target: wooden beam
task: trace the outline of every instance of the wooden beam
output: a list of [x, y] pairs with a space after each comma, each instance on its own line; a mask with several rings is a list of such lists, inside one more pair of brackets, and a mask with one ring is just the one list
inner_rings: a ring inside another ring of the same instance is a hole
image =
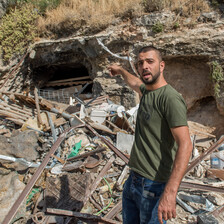
[[64, 82], [68, 82], [72, 81], [70, 82], [74, 81], [83, 80], [90, 79], [90, 76], [82, 76], [84, 77], [79, 77], [67, 79], [58, 80], [52, 81], [47, 82], [51, 84], [52, 84]]

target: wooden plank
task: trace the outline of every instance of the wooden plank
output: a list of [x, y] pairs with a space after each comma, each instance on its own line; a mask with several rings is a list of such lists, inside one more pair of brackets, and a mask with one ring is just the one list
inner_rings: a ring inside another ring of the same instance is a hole
[[25, 121], [18, 119], [16, 119], [8, 117], [5, 119], [7, 119], [14, 122], [16, 124], [17, 124], [21, 126], [25, 124]]
[[63, 86], [70, 85], [68, 86], [77, 85], [82, 85], [87, 83], [91, 84], [94, 82], [92, 81], [76, 81], [74, 82], [68, 82], [54, 83], [53, 84], [49, 83], [46, 84], [47, 87], [59, 86]]
[[28, 119], [30, 116], [26, 114], [17, 112], [8, 108], [5, 107], [1, 105], [0, 106], [0, 111], [2, 111], [1, 109], [3, 109], [3, 111], [7, 112], [5, 111], [9, 112], [8, 113], [23, 117], [23, 118]]
[[34, 89], [35, 101], [35, 103], [37, 111], [38, 128], [39, 127], [42, 125], [43, 125], [43, 123], [40, 113], [40, 107], [39, 103], [38, 90], [36, 86]]
[[219, 169], [208, 169], [207, 172], [207, 177], [211, 177], [218, 178], [222, 180], [224, 180], [224, 170], [222, 169], [223, 170]]
[[15, 111], [21, 112], [30, 116], [31, 116], [35, 115], [31, 113], [33, 112], [30, 112], [30, 109], [29, 111], [21, 108], [21, 107], [17, 105], [13, 105], [2, 102], [0, 102], [0, 104], [6, 107], [8, 107]]
[[91, 79], [90, 76], [82, 76], [84, 77], [79, 77], [67, 79], [58, 80], [52, 81], [47, 82], [51, 84], [57, 83], [75, 81], [89, 79]]
[[122, 210], [122, 201], [120, 200], [107, 214], [103, 217], [107, 218], [112, 219]]
[[115, 159], [113, 155], [108, 161], [107, 163], [101, 171], [97, 177], [91, 185], [88, 192], [87, 193], [83, 202], [84, 202], [84, 206], [85, 205], [89, 198], [93, 193], [96, 189], [98, 185], [102, 179], [105, 175], [106, 173], [110, 168]]
[[0, 110], [0, 117], [1, 115], [7, 118], [11, 118], [18, 119], [26, 121], [27, 119], [28, 118], [24, 118], [19, 115], [13, 114], [15, 113], [6, 112], [2, 110]]

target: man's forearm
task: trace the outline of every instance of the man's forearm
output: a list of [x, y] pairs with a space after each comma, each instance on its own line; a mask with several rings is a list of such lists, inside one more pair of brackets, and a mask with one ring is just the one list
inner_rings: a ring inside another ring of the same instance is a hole
[[139, 87], [140, 87], [143, 82], [137, 77], [133, 75], [126, 70], [122, 68], [121, 67], [120, 72], [126, 84], [132, 88], [132, 89], [141, 94]]
[[161, 224], [163, 223], [162, 219], [166, 220], [168, 219], [175, 218], [176, 216], [176, 197], [180, 183], [185, 173], [189, 160], [192, 150], [192, 144], [190, 139], [188, 127], [186, 126], [182, 126], [184, 127], [179, 127], [171, 129], [173, 135], [178, 145], [178, 148], [174, 162], [172, 171], [169, 179], [166, 185], [163, 193], [160, 199], [160, 201], [158, 209], [158, 217], [159, 221]]
[[179, 186], [184, 175], [191, 155], [192, 149], [192, 144], [190, 143], [187, 144], [179, 147], [177, 152], [170, 177], [166, 185], [165, 190], [166, 191], [170, 192], [168, 193], [172, 193], [176, 194], [178, 190]]

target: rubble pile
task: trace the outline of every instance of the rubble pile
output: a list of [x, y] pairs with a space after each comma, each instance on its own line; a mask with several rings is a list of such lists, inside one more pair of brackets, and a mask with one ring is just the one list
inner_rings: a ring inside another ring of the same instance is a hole
[[[90, 99], [80, 99], [77, 94], [74, 99], [70, 99], [70, 105], [44, 99], [38, 93], [36, 89], [33, 95], [26, 93], [22, 94], [9, 92], [0, 92], [0, 173], [1, 177], [0, 192], [1, 209], [0, 223], [7, 223], [70, 223], [122, 223], [121, 209], [122, 205], [121, 201], [122, 187], [129, 173], [128, 162], [134, 135], [135, 123], [138, 106], [126, 111], [122, 105], [115, 104], [106, 96], [101, 96]], [[180, 187], [177, 199], [177, 217], [174, 222], [170, 221], [167, 223], [207, 223], [203, 220], [211, 219], [213, 223], [224, 223], [224, 203], [224, 163], [223, 159], [224, 145], [224, 136], [217, 141], [215, 136], [203, 126], [194, 122], [188, 122], [194, 148], [190, 163]]]

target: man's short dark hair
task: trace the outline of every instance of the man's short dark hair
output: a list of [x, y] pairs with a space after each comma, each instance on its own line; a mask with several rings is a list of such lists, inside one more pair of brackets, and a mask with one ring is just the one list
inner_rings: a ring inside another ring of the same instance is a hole
[[142, 47], [139, 51], [138, 54], [142, 53], [143, 51], [144, 53], [150, 51], [155, 51], [157, 54], [160, 62], [163, 60], [161, 52], [155, 47], [151, 46], [144, 46], [146, 47]]

